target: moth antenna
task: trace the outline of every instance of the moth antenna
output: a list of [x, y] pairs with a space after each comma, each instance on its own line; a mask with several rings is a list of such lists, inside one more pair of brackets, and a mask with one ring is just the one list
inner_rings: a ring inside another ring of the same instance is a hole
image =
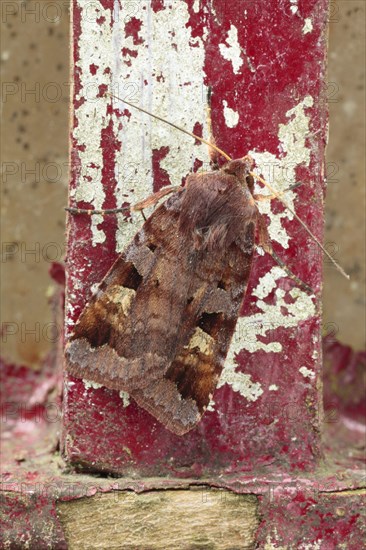
[[339, 272], [349, 281], [350, 277], [323, 246], [310, 229], [305, 223], [295, 212], [290, 206], [272, 186], [262, 178], [253, 172], [248, 173], [256, 179], [261, 182], [264, 186], [268, 188], [277, 199], [281, 201], [284, 206], [290, 211], [297, 220], [303, 227], [311, 237], [316, 244], [331, 261]]
[[269, 250], [267, 247], [265, 250], [275, 261], [286, 273], [288, 277], [294, 281], [299, 287], [303, 289], [307, 292], [311, 294], [314, 294], [314, 290], [295, 275], [281, 259], [274, 251], [270, 246]]
[[74, 207], [65, 207], [64, 210], [74, 215], [84, 214], [89, 215], [103, 215], [123, 213], [132, 210], [132, 207], [125, 207], [109, 209], [85, 209]]
[[65, 210], [71, 214], [78, 215], [76, 214], [96, 215], [115, 214], [127, 212], [141, 212], [144, 219], [146, 220], [143, 210], [148, 207], [153, 206], [162, 198], [171, 193], [177, 192], [183, 188], [180, 186], [166, 186], [161, 189], [157, 192], [153, 194], [139, 202], [132, 205], [118, 208], [108, 209], [82, 209], [74, 207], [66, 207]]
[[207, 140], [195, 134], [190, 132], [179, 126], [169, 121], [164, 119], [159, 116], [144, 109], [143, 108], [133, 104], [128, 101], [106, 91], [106, 95], [110, 95], [109, 96], [125, 103], [129, 106], [134, 108], [164, 123], [169, 125], [174, 128], [207, 145], [228, 160], [232, 160], [230, 156], [214, 144]]

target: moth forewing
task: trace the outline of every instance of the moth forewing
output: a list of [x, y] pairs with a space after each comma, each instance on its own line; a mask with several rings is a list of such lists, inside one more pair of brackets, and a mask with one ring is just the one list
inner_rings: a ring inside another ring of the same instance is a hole
[[175, 193], [153, 212], [99, 285], [98, 291], [84, 309], [66, 348], [67, 366], [69, 374], [98, 382], [111, 389], [127, 391], [138, 403], [173, 432], [182, 435], [196, 426], [207, 408], [220, 376], [245, 292], [252, 264], [257, 208], [246, 183], [251, 165], [250, 158], [229, 161], [221, 170], [209, 173], [189, 175], [185, 187]]

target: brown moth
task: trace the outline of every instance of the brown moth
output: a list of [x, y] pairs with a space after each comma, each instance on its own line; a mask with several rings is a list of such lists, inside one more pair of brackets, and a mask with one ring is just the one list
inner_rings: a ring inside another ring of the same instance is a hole
[[[74, 376], [91, 380], [111, 389], [128, 392], [135, 401], [175, 434], [182, 435], [194, 428], [202, 417], [214, 392], [223, 368], [247, 286], [252, 264], [256, 231], [258, 227], [259, 244], [277, 260], [271, 249], [265, 223], [255, 202], [265, 197], [254, 194], [254, 180], [251, 174], [253, 160], [247, 156], [236, 160], [229, 160], [221, 169], [187, 176], [185, 187], [167, 188], [133, 208], [139, 211], [168, 193], [174, 192], [147, 220], [101, 282], [97, 290], [81, 314], [66, 348], [67, 371]], [[287, 270], [297, 284], [304, 285]]]

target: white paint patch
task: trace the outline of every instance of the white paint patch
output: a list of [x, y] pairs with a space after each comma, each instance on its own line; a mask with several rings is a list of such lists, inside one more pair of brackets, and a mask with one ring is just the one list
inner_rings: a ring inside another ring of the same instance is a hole
[[317, 541], [307, 544], [308, 543], [303, 543], [301, 547], [299, 547], [299, 550], [321, 550], [323, 542], [323, 540], [319, 539]]
[[261, 278], [259, 283], [252, 293], [253, 295], [258, 297], [258, 298], [262, 299], [268, 296], [272, 290], [276, 288], [276, 281], [280, 278], [286, 276], [286, 272], [280, 266], [275, 266], [265, 275]]
[[99, 283], [94, 283], [91, 287], [91, 294], [94, 295], [98, 292], [99, 288]]
[[269, 533], [266, 538], [266, 542], [264, 546], [264, 550], [289, 550], [288, 547], [280, 546], [279, 543], [279, 538], [278, 533], [276, 527], [274, 527], [272, 531], [273, 534]]
[[290, 0], [290, 5], [291, 3], [290, 10], [293, 13], [291, 14], [296, 14], [298, 11], [298, 4], [297, 6], [298, 0]]
[[232, 64], [234, 73], [238, 74], [240, 69], [243, 64], [243, 61], [241, 57], [241, 50], [238, 39], [238, 32], [235, 26], [231, 25], [228, 34], [226, 41], [229, 46], [223, 44], [219, 44], [220, 52], [223, 58], [231, 62]]
[[[266, 542], [264, 546], [264, 550], [289, 550], [289, 546], [284, 546], [280, 545], [280, 538], [275, 527], [272, 532], [274, 534], [268, 534], [266, 538]], [[299, 546], [297, 546], [298, 550], [321, 550], [323, 542], [320, 538], [316, 541], [309, 543], [302, 542]]]
[[[102, 134], [108, 123], [106, 113], [108, 98], [97, 98], [100, 85], [109, 85], [110, 81], [109, 75], [104, 74], [105, 69], [109, 68], [113, 52], [110, 27], [111, 17], [110, 10], [104, 8], [100, 2], [86, 3], [82, 0], [77, 0], [81, 14], [81, 32], [79, 43], [80, 60], [75, 64], [79, 71], [81, 88], [79, 99], [86, 99], [74, 112], [78, 123], [74, 129], [73, 136], [78, 146], [83, 148], [78, 153], [80, 164], [79, 178], [76, 189], [71, 193], [77, 201], [84, 201], [92, 204], [94, 208], [99, 209], [103, 208], [105, 196], [101, 181], [101, 177], [103, 165], [103, 155], [100, 145]], [[91, 216], [90, 218], [93, 246], [105, 242], [105, 233], [96, 227], [103, 221], [103, 216]], [[92, 63], [99, 68], [93, 76], [89, 70]], [[104, 17], [105, 21], [99, 25], [96, 20], [100, 17]]]
[[103, 385], [99, 383], [90, 380], [84, 379], [83, 378], [83, 382], [86, 390], [91, 388], [95, 389], [99, 389], [99, 388], [103, 387]]
[[273, 385], [270, 385], [268, 389], [270, 390], [268, 391], [278, 391], [279, 387], [275, 384], [271, 384]]
[[200, 8], [200, 0], [194, 0], [193, 9], [194, 12], [197, 13], [198, 13], [198, 12]]
[[[294, 298], [295, 302], [290, 304], [284, 301], [285, 293], [281, 288], [276, 290], [276, 304], [269, 304], [261, 300], [257, 300], [257, 306], [262, 312], [253, 315], [249, 317], [243, 317], [239, 318], [231, 346], [229, 350], [228, 359], [233, 360], [235, 354], [239, 353], [242, 348], [254, 353], [259, 350], [274, 352], [278, 352], [282, 351], [282, 346], [280, 342], [273, 341], [266, 344], [258, 340], [258, 336], [267, 337], [271, 340], [271, 333], [279, 327], [283, 327], [287, 328], [296, 327], [299, 322], [307, 319], [315, 314], [315, 307], [311, 297], [295, 287], [288, 293]], [[280, 309], [285, 307], [288, 314], [284, 315]], [[272, 268], [272, 272], [277, 268]]]
[[130, 397], [128, 393], [124, 391], [120, 391], [119, 394], [119, 395], [122, 400], [124, 409], [130, 405]]
[[249, 401], [254, 402], [263, 394], [263, 390], [261, 384], [257, 382], [253, 382], [250, 375], [235, 371], [236, 366], [234, 362], [229, 362], [226, 359], [225, 367], [222, 373], [217, 386], [219, 388], [226, 384], [227, 384], [231, 387], [233, 391], [237, 392]]
[[[264, 550], [289, 550], [289, 546], [284, 546], [280, 545], [281, 541], [276, 528], [274, 528], [271, 533], [268, 534], [266, 538], [266, 542], [264, 546]], [[321, 539], [316, 539], [318, 540], [310, 543], [302, 542], [298, 547], [297, 545], [298, 550], [321, 550], [323, 542]]]
[[227, 127], [232, 128], [236, 127], [239, 121], [239, 114], [228, 106], [228, 104], [226, 100], [223, 101], [224, 110], [224, 114], [226, 125]]
[[302, 31], [304, 35], [313, 31], [313, 24], [311, 18], [305, 18], [303, 27]]
[[304, 366], [302, 366], [299, 370], [300, 373], [306, 378], [314, 379], [315, 377], [315, 372], [311, 370]]

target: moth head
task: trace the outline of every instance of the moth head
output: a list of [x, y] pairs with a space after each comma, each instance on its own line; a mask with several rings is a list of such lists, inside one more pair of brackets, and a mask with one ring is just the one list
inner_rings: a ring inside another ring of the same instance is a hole
[[247, 155], [241, 158], [231, 160], [224, 165], [223, 170], [227, 174], [234, 175], [239, 179], [243, 186], [247, 186], [253, 195], [254, 189], [254, 180], [250, 173], [252, 171], [254, 164], [254, 160], [251, 156]]

